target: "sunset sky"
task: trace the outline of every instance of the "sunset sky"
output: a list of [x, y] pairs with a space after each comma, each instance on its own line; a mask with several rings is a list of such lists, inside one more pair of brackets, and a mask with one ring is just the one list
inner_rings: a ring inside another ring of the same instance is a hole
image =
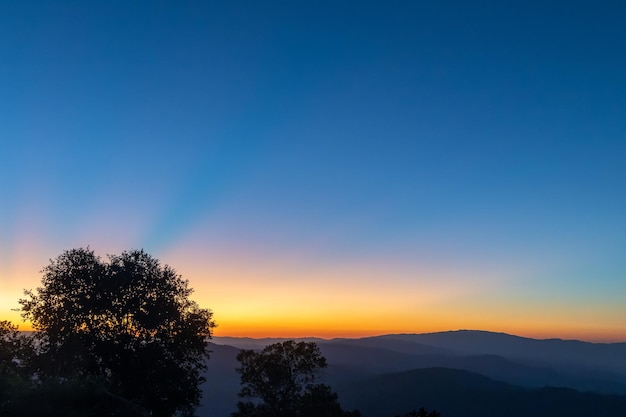
[[34, 1], [3, 2], [0, 6], [0, 318], [22, 323], [15, 309], [24, 289], [38, 286], [42, 267], [64, 250], [88, 245], [101, 256], [139, 247], [176, 269], [195, 288], [194, 299], [214, 311], [218, 336], [351, 336], [458, 329], [482, 329], [543, 338], [554, 337], [626, 342], [626, 4], [615, 1], [377, 1]]

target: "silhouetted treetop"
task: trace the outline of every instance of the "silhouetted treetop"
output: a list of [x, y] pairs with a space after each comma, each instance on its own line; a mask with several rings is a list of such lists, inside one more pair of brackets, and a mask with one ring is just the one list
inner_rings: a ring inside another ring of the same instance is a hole
[[343, 411], [336, 396], [326, 384], [315, 384], [319, 371], [327, 366], [326, 359], [322, 356], [318, 346], [314, 343], [287, 341], [270, 345], [259, 352], [252, 350], [242, 350], [237, 356], [237, 360], [241, 362], [241, 367], [236, 370], [241, 376], [242, 387], [239, 396], [248, 399], [237, 404], [238, 411], [233, 413], [233, 417], [356, 417], [360, 415], [359, 411], [350, 412]]
[[423, 407], [422, 407], [417, 411], [413, 410], [413, 411], [400, 415], [396, 415], [395, 417], [439, 417], [441, 416], [439, 412], [435, 411], [428, 411]]
[[43, 269], [42, 285], [34, 291], [25, 291], [26, 298], [20, 300], [23, 317], [31, 322], [38, 335], [40, 348], [37, 372], [45, 377], [61, 376], [65, 378], [96, 376], [103, 379], [105, 388], [110, 395], [140, 405], [156, 416], [191, 415], [200, 398], [199, 384], [204, 380], [200, 374], [208, 357], [207, 342], [215, 325], [210, 310], [200, 308], [190, 297], [192, 291], [187, 282], [171, 268], [141, 250], [124, 251], [119, 255], [108, 255], [108, 262], [104, 261], [88, 248], [66, 250]]

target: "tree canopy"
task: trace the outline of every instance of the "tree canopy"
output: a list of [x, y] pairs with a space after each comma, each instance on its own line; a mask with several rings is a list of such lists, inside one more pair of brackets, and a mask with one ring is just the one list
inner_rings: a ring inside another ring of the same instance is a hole
[[359, 417], [358, 411], [350, 412], [343, 411], [339, 403], [337, 394], [332, 392], [328, 385], [315, 383], [319, 371], [327, 366], [326, 359], [322, 356], [318, 346], [314, 343], [288, 341], [270, 345], [259, 352], [252, 350], [242, 350], [236, 358], [242, 365], [237, 370], [241, 377], [242, 386], [239, 396], [248, 399], [237, 404], [238, 411], [233, 413], [233, 417]]
[[24, 356], [28, 345], [25, 338], [20, 336], [17, 326], [7, 321], [0, 321], [0, 375], [6, 378], [18, 375], [22, 372]]
[[7, 321], [0, 321], [0, 415], [7, 415], [9, 409], [13, 407], [18, 397], [27, 388], [27, 381], [24, 363], [28, 345], [26, 339], [20, 335], [16, 326]]
[[215, 325], [210, 310], [201, 308], [189, 298], [192, 292], [187, 282], [170, 267], [165, 265], [141, 250], [126, 251], [118, 255], [109, 255], [105, 262], [87, 247], [65, 251], [43, 269], [42, 285], [34, 291], [26, 291], [26, 298], [20, 300], [23, 318], [30, 321], [38, 337], [38, 355], [33, 367], [41, 378], [84, 379], [94, 378], [107, 396], [119, 402], [134, 406], [143, 413], [156, 416], [191, 415], [200, 398], [199, 384], [204, 380], [201, 373], [206, 367], [205, 361], [208, 357], [207, 342]]
[[400, 415], [395, 416], [398, 417], [439, 417], [441, 416], [439, 412], [432, 410], [434, 411], [428, 411], [423, 407], [422, 407], [417, 411], [413, 410], [413, 411]]

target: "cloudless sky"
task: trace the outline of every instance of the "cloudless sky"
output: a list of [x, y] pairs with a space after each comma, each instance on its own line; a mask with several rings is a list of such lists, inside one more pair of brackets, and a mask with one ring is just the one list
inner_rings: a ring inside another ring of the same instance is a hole
[[218, 335], [283, 336], [344, 336], [473, 328], [536, 336], [626, 341], [626, 7], [621, 2], [373, 1], [258, 2], [162, 1], [27, 1], [0, 4], [0, 317], [20, 321], [16, 308], [23, 289], [38, 286], [41, 268], [65, 249], [90, 245], [101, 256], [141, 247], [189, 279], [197, 302], [214, 310]]

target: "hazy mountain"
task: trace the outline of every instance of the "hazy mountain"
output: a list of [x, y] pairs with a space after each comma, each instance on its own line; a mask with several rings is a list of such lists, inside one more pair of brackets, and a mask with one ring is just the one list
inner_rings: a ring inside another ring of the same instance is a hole
[[389, 350], [397, 352], [415, 354], [450, 354], [455, 353], [447, 348], [418, 343], [413, 341], [404, 340], [390, 336], [375, 336], [357, 339], [341, 338], [334, 339], [327, 341], [320, 341], [324, 343], [341, 344], [346, 345], [359, 346], [371, 348], [377, 348]]
[[[422, 406], [448, 411], [442, 416], [516, 416], [517, 410], [525, 410], [534, 417], [544, 415], [530, 409], [554, 410], [550, 417], [583, 415], [571, 411], [568, 404], [575, 404], [578, 410], [594, 408], [603, 412], [590, 411], [590, 415], [611, 416], [617, 406], [623, 405], [624, 397], [606, 397], [597, 393], [626, 394], [626, 343], [603, 344], [553, 339], [537, 340], [503, 334], [478, 331], [458, 331], [445, 333], [388, 335], [358, 339], [296, 339], [317, 342], [329, 365], [320, 378], [339, 392], [340, 400], [346, 409], [360, 408], [365, 417], [388, 416]], [[199, 411], [200, 416], [228, 417], [235, 408], [239, 386], [236, 356], [240, 348], [260, 349], [266, 345], [290, 339], [215, 338], [204, 391], [203, 405]], [[483, 408], [490, 405], [496, 414], [490, 414]], [[577, 390], [550, 388], [546, 386], [573, 388]], [[238, 347], [226, 346], [225, 342], [231, 342]], [[508, 412], [505, 406], [514, 404]], [[592, 391], [596, 393], [582, 393], [577, 391]], [[401, 408], [390, 408], [392, 403]], [[462, 408], [466, 400], [468, 409]]]
[[463, 355], [491, 354], [505, 357], [531, 360], [536, 363], [542, 361], [548, 364], [584, 367], [591, 370], [596, 369], [603, 369], [626, 373], [626, 343], [593, 343], [574, 340], [550, 339], [541, 340], [484, 331], [462, 330], [456, 331], [422, 334], [402, 334], [379, 336], [379, 339], [392, 341], [390, 346], [398, 341], [410, 342], [448, 350]]
[[552, 367], [543, 361], [534, 364], [530, 361], [522, 362], [495, 355], [452, 355], [444, 353], [438, 354], [419, 354], [415, 355], [378, 348], [369, 348], [357, 345], [326, 343], [321, 343], [320, 347], [329, 364], [330, 382], [353, 378], [360, 378], [369, 375], [404, 371], [420, 368], [441, 367], [471, 371], [502, 381], [526, 387], [540, 387], [549, 386], [566, 387], [584, 391], [593, 391], [601, 393], [626, 394], [626, 375], [597, 370], [593, 371], [586, 370], [585, 364], [580, 368], [568, 368], [561, 365]]
[[[294, 338], [261, 338], [239, 337], [214, 337], [211, 341], [215, 344], [232, 346], [241, 349], [261, 349], [271, 344], [285, 342], [283, 341], [294, 340]], [[326, 339], [310, 337], [311, 338], [297, 338], [296, 341], [314, 342], [318, 343], [327, 341]]]
[[230, 417], [230, 413], [235, 412], [240, 386], [240, 378], [235, 369], [239, 366], [236, 356], [240, 349], [230, 346], [218, 345], [210, 342], [211, 355], [207, 365], [208, 368], [204, 375], [207, 381], [202, 385], [203, 396], [198, 411], [198, 416]]
[[569, 389], [557, 388], [527, 389], [490, 379], [481, 375], [465, 371], [442, 368], [428, 368], [374, 377], [346, 386], [342, 385], [335, 387], [345, 408], [358, 408], [364, 417], [388, 417], [424, 406], [428, 409], [435, 409], [441, 412], [443, 417], [561, 417], [587, 417], [591, 416], [622, 417], [626, 408], [626, 396], [610, 396], [591, 393], [583, 393]]

